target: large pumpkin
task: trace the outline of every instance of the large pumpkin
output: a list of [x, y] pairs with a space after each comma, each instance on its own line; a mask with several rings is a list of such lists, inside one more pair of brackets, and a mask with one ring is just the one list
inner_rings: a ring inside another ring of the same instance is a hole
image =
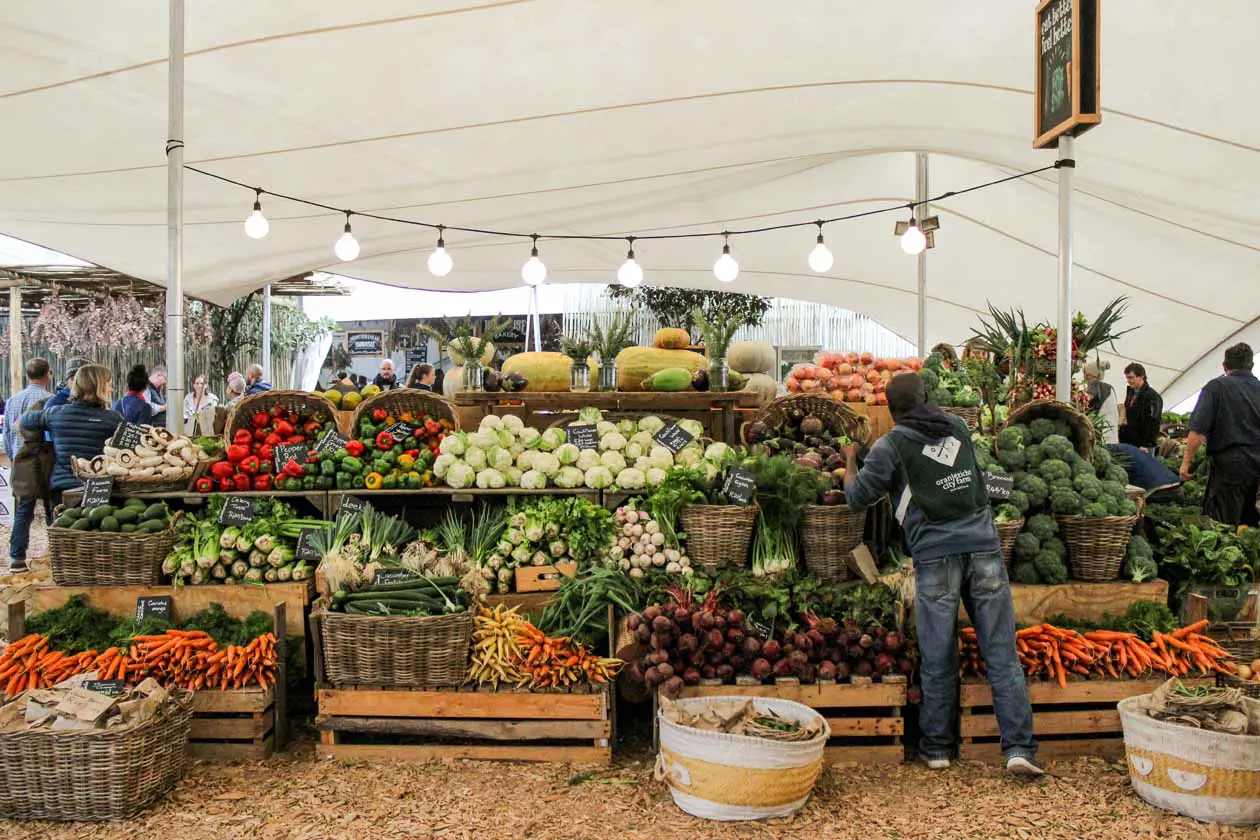
[[[447, 352], [454, 364], [460, 366], [466, 364], [467, 360], [464, 354], [452, 343], [447, 345]], [[481, 355], [481, 363], [484, 367], [488, 367], [494, 359], [495, 351], [493, 344], [487, 343], [486, 347]]]
[[684, 368], [693, 372], [708, 367], [707, 359], [703, 355], [687, 350], [650, 348], [636, 346], [624, 349], [617, 356], [618, 389], [624, 391], [643, 391], [642, 383], [658, 372], [670, 368]]
[[752, 341], [742, 341], [731, 344], [727, 354], [727, 362], [731, 369], [745, 374], [758, 373], [767, 373], [773, 369], [775, 362], [775, 351], [769, 343]]
[[518, 372], [528, 380], [524, 390], [528, 392], [565, 392], [569, 391], [572, 359], [568, 356], [557, 352], [526, 352], [511, 356], [503, 363], [501, 371], [504, 376]]
[[690, 346], [691, 342], [689, 333], [685, 330], [678, 328], [661, 328], [655, 335], [652, 346], [658, 349], [684, 349]]

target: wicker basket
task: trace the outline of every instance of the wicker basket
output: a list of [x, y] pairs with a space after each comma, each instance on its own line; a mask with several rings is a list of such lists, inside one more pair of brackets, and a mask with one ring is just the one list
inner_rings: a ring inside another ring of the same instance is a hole
[[849, 579], [850, 572], [845, 558], [863, 541], [866, 519], [866, 510], [856, 511], [845, 505], [810, 505], [805, 508], [800, 528], [800, 533], [803, 557], [807, 568], [811, 575], [825, 581], [837, 582]]
[[[142, 478], [130, 478], [114, 477], [112, 492], [119, 495], [138, 493], [181, 493], [190, 490], [197, 478], [201, 477], [208, 469], [209, 461], [201, 461], [195, 465], [188, 467], [181, 478], [169, 478], [158, 475]], [[81, 471], [72, 460], [72, 472], [76, 478], [85, 479], [98, 476]]]
[[728, 567], [741, 567], [747, 564], [749, 547], [758, 510], [756, 505], [743, 506], [733, 505], [691, 505], [684, 506], [679, 518], [682, 528], [686, 534], [686, 552], [694, 564], [710, 568]]
[[326, 397], [305, 391], [291, 390], [271, 390], [243, 397], [229, 410], [224, 429], [224, 440], [230, 444], [236, 432], [243, 428], [252, 428], [251, 416], [258, 411], [271, 411], [278, 404], [297, 412], [313, 414], [320, 422], [331, 421], [335, 423], [337, 417], [336, 408]]
[[[1073, 407], [1064, 403], [1048, 400], [1037, 400], [1020, 405], [1012, 410], [1004, 427], [1018, 424], [1025, 425], [1038, 418], [1062, 419], [1067, 421], [1072, 431], [1072, 442], [1079, 455], [1087, 460], [1092, 460], [1095, 440], [1094, 427], [1088, 417]], [[996, 435], [994, 441], [995, 452], [999, 449]]]
[[980, 407], [943, 407], [942, 410], [947, 413], [960, 417], [966, 424], [969, 430], [975, 431], [979, 426], [982, 410]]
[[163, 562], [172, 550], [175, 532], [171, 528], [155, 533], [128, 533], [76, 530], [71, 528], [47, 527], [47, 535], [52, 579], [60, 586], [131, 585], [154, 585], [159, 583]]
[[128, 730], [55, 731], [40, 729], [0, 733], [0, 817], [17, 820], [97, 821], [126, 819], [140, 813], [169, 791], [184, 774], [188, 764], [188, 746], [192, 716], [190, 700], [183, 694], [171, 700], [159, 716]]
[[1017, 538], [1025, 523], [1024, 519], [993, 523], [997, 531], [1005, 563], [1009, 566], [1012, 561], [1014, 548]]
[[1137, 515], [1122, 517], [1096, 517], [1062, 516], [1057, 518], [1063, 540], [1067, 548], [1072, 578], [1088, 581], [1109, 581], [1119, 577], [1135, 524], [1140, 520]]
[[397, 418], [402, 412], [410, 412], [419, 419], [429, 416], [439, 421], [447, 420], [452, 430], [460, 429], [457, 412], [452, 404], [441, 396], [425, 390], [404, 388], [385, 391], [362, 400], [354, 411], [350, 429], [353, 436], [357, 438], [360, 420], [374, 409], [381, 408]]
[[312, 613], [311, 620], [320, 638], [325, 680], [334, 685], [367, 685], [420, 688], [457, 687], [465, 682], [474, 623], [471, 612], [429, 617], [378, 617], [331, 612], [321, 607]]
[[[1260, 638], [1251, 640], [1226, 642], [1219, 643], [1233, 658], [1237, 663], [1248, 664], [1260, 658]], [[1254, 699], [1260, 700], [1260, 680], [1255, 679], [1255, 674], [1252, 680], [1243, 680], [1233, 675], [1217, 673], [1217, 685], [1237, 688]]]
[[[865, 441], [869, 439], [871, 426], [867, 417], [857, 413], [845, 403], [827, 396], [812, 394], [796, 394], [775, 399], [759, 410], [753, 422], [761, 422], [773, 426], [781, 425], [787, 419], [789, 411], [800, 409], [805, 415], [814, 415], [823, 421], [825, 429], [832, 434], [845, 435], [856, 441]], [[748, 443], [746, 436], [747, 423], [741, 429], [741, 441]]]

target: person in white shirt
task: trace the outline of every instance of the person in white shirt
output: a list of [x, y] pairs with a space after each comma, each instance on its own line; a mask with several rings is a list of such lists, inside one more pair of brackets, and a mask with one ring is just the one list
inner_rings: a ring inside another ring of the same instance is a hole
[[1101, 378], [1110, 367], [1109, 363], [1098, 360], [1086, 362], [1083, 371], [1089, 395], [1089, 410], [1098, 413], [1108, 425], [1102, 436], [1102, 444], [1119, 444], [1119, 425], [1118, 402], [1115, 390]]
[[196, 435], [214, 435], [214, 410], [218, 404], [218, 397], [208, 389], [205, 374], [200, 374], [193, 381], [191, 391], [184, 397], [183, 416], [186, 433]]

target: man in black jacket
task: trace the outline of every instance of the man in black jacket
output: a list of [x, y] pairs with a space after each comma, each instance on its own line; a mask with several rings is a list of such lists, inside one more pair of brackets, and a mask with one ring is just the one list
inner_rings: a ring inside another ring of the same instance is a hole
[[1257, 510], [1257, 496], [1260, 491], [1260, 383], [1253, 373], [1253, 352], [1249, 345], [1241, 343], [1226, 349], [1224, 357], [1224, 375], [1210, 382], [1202, 389], [1191, 419], [1190, 430], [1180, 472], [1183, 479], [1191, 479], [1194, 456], [1200, 447], [1206, 443], [1210, 469], [1204, 504], [1204, 512], [1213, 519], [1231, 525], [1260, 526], [1260, 514]]
[[1124, 370], [1126, 381], [1128, 385], [1125, 403], [1125, 420], [1119, 431], [1120, 442], [1146, 449], [1153, 448], [1157, 443], [1163, 410], [1162, 397], [1147, 384], [1145, 368], [1140, 364], [1131, 362]]

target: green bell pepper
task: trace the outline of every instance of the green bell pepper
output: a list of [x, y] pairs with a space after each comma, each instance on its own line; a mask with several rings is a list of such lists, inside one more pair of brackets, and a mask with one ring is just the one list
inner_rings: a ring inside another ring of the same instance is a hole
[[337, 470], [337, 464], [330, 460], [329, 460], [319, 462], [319, 475], [330, 477], [335, 475]]
[[344, 471], [354, 474], [363, 474], [365, 471], [365, 465], [363, 461], [356, 457], [347, 455], [347, 457], [342, 461], [341, 466]]
[[338, 472], [335, 477], [335, 487], [339, 490], [347, 490], [351, 488], [353, 481], [350, 474], [343, 472]]
[[361, 474], [358, 474], [353, 477], [352, 486], [353, 489], [363, 489], [365, 486], [365, 476]]
[[388, 474], [383, 477], [382, 488], [386, 490], [393, 490], [398, 489], [398, 476], [394, 474]]

